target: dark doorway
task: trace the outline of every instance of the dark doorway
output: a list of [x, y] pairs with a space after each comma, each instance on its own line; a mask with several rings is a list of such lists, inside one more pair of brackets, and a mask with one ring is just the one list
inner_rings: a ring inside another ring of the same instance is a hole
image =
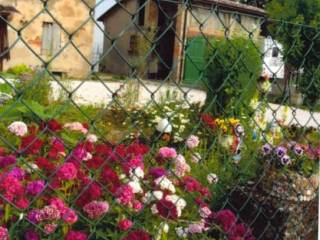
[[3, 60], [7, 59], [8, 60], [10, 56], [9, 54], [8, 47], [8, 33], [7, 29], [6, 16], [0, 15], [0, 71], [3, 71]]
[[172, 70], [174, 50], [176, 20], [177, 9], [178, 9], [177, 3], [167, 2], [162, 1], [158, 3], [159, 10], [158, 23], [158, 37], [162, 36], [161, 37], [158, 44], [156, 49], [158, 54], [158, 70], [157, 79], [166, 79]]

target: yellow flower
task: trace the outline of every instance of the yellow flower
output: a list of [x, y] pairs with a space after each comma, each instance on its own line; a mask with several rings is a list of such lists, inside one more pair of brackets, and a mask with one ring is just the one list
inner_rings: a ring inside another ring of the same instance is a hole
[[240, 121], [237, 119], [233, 118], [229, 118], [229, 123], [234, 126], [235, 125], [239, 123]]

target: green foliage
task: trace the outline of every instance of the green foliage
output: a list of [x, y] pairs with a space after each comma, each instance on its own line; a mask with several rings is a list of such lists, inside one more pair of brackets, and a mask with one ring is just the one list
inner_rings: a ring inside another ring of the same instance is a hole
[[51, 89], [49, 81], [49, 77], [47, 75], [45, 71], [39, 71], [37, 72], [36, 72], [31, 80], [27, 80], [19, 81], [21, 82], [16, 85], [18, 91], [17, 96], [17, 98], [20, 98], [24, 100], [32, 100], [46, 106], [49, 104], [50, 98], [50, 93]]
[[259, 51], [255, 46], [254, 43], [245, 38], [238, 37], [233, 39], [226, 39], [219, 41], [212, 41], [212, 47], [209, 48], [209, 55], [208, 59], [209, 65], [207, 69], [208, 87], [208, 95], [206, 105], [214, 115], [219, 115], [224, 112], [231, 115], [240, 113], [242, 106], [248, 106], [251, 99], [254, 95], [256, 91], [257, 82], [262, 69], [262, 62]]
[[300, 91], [305, 95], [304, 101], [305, 105], [313, 109], [317, 109], [316, 105], [320, 106], [319, 98], [320, 94], [320, 68], [318, 68], [312, 67], [312, 68], [305, 72], [301, 78], [299, 78], [298, 86]]
[[315, 79], [313, 82], [311, 77], [314, 73], [318, 78], [319, 74], [319, 67], [320, 37], [319, 33], [320, 21], [320, 0], [273, 0], [267, 5], [267, 9], [269, 17], [276, 20], [269, 27], [269, 31], [274, 39], [280, 42], [283, 46], [284, 62], [295, 69], [303, 69], [302, 81], [298, 81], [298, 89], [306, 95], [305, 104], [315, 104], [319, 99], [319, 80]]
[[16, 75], [20, 75], [26, 73], [32, 73], [33, 71], [32, 69], [25, 64], [19, 64], [21, 65], [17, 65], [8, 69], [7, 72], [7, 73]]

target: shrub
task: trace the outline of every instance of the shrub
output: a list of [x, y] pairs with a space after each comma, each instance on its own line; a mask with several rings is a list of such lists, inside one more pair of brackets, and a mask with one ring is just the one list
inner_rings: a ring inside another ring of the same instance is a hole
[[254, 95], [256, 91], [257, 81], [260, 75], [262, 68], [262, 60], [258, 50], [254, 43], [244, 38], [239, 37], [232, 39], [226, 39], [217, 41], [213, 41], [209, 48], [207, 75], [208, 80], [207, 105], [208, 109], [218, 115], [230, 111], [234, 114], [239, 112], [240, 108], [243, 106], [248, 106], [250, 100]]
[[12, 67], [7, 70], [7, 74], [8, 73], [16, 75], [20, 75], [26, 73], [32, 73], [33, 71], [30, 67], [25, 64], [19, 64], [21, 65], [17, 65]]

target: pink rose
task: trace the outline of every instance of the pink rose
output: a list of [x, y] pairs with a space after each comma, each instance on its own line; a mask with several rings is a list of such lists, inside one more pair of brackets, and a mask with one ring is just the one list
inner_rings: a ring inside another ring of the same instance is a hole
[[123, 231], [126, 231], [132, 227], [133, 223], [133, 222], [128, 219], [122, 219], [124, 220], [120, 220], [118, 224], [119, 229]]

